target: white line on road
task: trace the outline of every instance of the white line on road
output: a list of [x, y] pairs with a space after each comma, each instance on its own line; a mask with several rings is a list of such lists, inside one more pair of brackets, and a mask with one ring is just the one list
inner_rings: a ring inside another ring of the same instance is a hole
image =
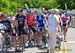
[[68, 41], [65, 43], [75, 43], [75, 41]]

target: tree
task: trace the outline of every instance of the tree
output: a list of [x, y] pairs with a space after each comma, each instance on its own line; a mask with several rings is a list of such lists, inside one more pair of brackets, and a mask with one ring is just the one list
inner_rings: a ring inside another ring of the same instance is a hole
[[70, 9], [74, 9], [75, 7], [75, 0], [57, 0], [57, 2], [60, 6], [57, 8], [65, 9], [65, 2], [67, 4], [67, 8]]
[[67, 5], [68, 9], [74, 9], [75, 7], [75, 0], [0, 0], [0, 11], [6, 13], [6, 14], [10, 14], [12, 11], [15, 15], [18, 7], [25, 8], [25, 5], [23, 4], [27, 3], [30, 9], [31, 8], [47, 8], [45, 9], [56, 8], [65, 9], [65, 2]]
[[12, 12], [16, 13], [16, 9], [18, 8], [18, 3], [14, 1], [10, 0], [0, 0], [0, 11], [7, 14], [8, 15]]

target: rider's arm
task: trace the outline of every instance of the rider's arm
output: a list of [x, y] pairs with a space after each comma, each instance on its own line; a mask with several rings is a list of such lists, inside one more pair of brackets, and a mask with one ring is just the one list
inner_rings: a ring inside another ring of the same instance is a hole
[[48, 26], [48, 22], [47, 18], [44, 19], [46, 26], [47, 27]]
[[18, 22], [15, 18], [13, 21], [13, 22], [16, 28], [17, 26], [18, 28]]
[[69, 27], [70, 17], [68, 17], [68, 19], [66, 23], [66, 27]]
[[60, 24], [61, 22], [61, 18], [59, 16], [59, 20], [57, 22], [58, 31], [61, 32], [61, 24]]
[[36, 27], [38, 24], [37, 20], [37, 16], [35, 16], [35, 21], [34, 19], [35, 25]]
[[27, 18], [25, 18], [24, 25], [24, 27], [28, 28], [27, 22]]

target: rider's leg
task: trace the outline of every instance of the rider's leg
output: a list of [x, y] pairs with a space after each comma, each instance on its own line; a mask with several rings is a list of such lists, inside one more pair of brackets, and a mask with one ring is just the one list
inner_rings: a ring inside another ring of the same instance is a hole
[[16, 37], [17, 36], [12, 36], [13, 44], [15, 48], [17, 48]]
[[28, 35], [26, 35], [28, 34], [24, 35], [24, 42], [26, 47], [28, 47], [29, 39], [28, 40]]
[[64, 41], [66, 41], [66, 36], [67, 28], [64, 28], [64, 33], [63, 31], [64, 37]]
[[3, 38], [3, 36], [1, 32], [0, 34], [0, 49], [2, 50]]
[[27, 33], [24, 37], [25, 42], [29, 41]]
[[39, 40], [37, 41], [39, 41], [39, 45], [43, 46], [42, 45], [42, 35], [43, 35], [41, 31], [39, 33], [39, 38], [38, 36]]
[[19, 36], [18, 37], [19, 46], [22, 47], [22, 39], [21, 35]]
[[35, 37], [33, 37], [35, 42], [34, 42], [36, 46], [38, 42], [38, 37], [39, 33], [38, 32], [35, 28], [31, 28], [33, 32], [34, 36]]

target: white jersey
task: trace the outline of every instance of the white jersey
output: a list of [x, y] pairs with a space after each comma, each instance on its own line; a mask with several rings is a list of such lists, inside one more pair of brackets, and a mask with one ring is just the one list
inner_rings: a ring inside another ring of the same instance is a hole
[[15, 20], [15, 19], [14, 15], [11, 19], [11, 17], [8, 17], [8, 19], [10, 22], [14, 22], [12, 21]]

